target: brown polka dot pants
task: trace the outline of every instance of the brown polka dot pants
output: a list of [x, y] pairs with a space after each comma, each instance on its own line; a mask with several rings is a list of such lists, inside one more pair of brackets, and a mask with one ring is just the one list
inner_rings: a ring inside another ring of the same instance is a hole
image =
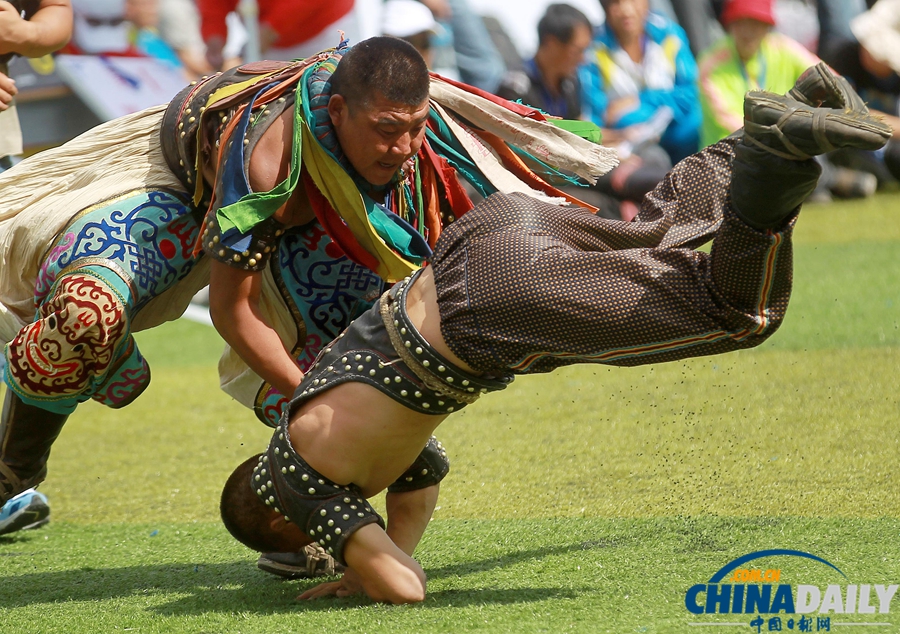
[[[480, 371], [546, 372], [573, 363], [599, 363], [628, 366], [713, 354], [759, 345], [778, 328], [785, 314], [791, 289], [791, 220], [780, 232], [754, 230], [734, 216], [729, 197], [735, 139], [727, 139], [679, 163], [645, 200], [636, 221], [628, 223], [600, 218], [582, 209], [549, 205], [520, 194], [492, 196], [443, 231], [433, 259], [442, 330], [449, 347], [462, 359]], [[713, 239], [709, 255], [692, 249]]]

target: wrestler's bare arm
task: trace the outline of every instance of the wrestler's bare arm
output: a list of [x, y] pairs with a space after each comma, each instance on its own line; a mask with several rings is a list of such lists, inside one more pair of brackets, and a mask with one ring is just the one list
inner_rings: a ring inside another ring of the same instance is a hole
[[426, 578], [421, 566], [405, 552], [377, 525], [371, 524], [360, 529], [351, 536], [345, 547], [344, 553], [348, 568], [340, 581], [320, 584], [300, 595], [298, 599], [304, 600], [332, 596], [343, 597], [362, 592], [375, 601], [399, 604], [421, 602], [425, 598]]
[[262, 283], [262, 273], [246, 271], [212, 260], [210, 275], [210, 315], [218, 332], [252, 370], [286, 396], [290, 396], [303, 377], [303, 373], [278, 336], [261, 312], [259, 301]]
[[41, 0], [38, 10], [29, 20], [23, 20], [12, 4], [0, 1], [0, 54], [12, 52], [28, 57], [38, 57], [56, 51], [67, 43], [72, 33], [72, 8], [69, 0]]
[[[211, 267], [210, 286], [210, 314], [217, 329], [223, 338], [256, 373], [286, 396], [290, 396], [304, 376], [295, 360], [261, 313], [259, 301], [262, 283], [261, 273], [244, 271], [213, 260]], [[272, 123], [260, 139], [251, 157], [248, 177], [253, 191], [269, 191], [287, 176], [289, 171], [292, 125], [290, 118], [293, 111], [289, 111]], [[313, 214], [301, 187], [275, 215], [275, 219], [287, 226], [303, 224], [312, 220]]]
[[388, 492], [386, 496], [386, 508], [388, 519], [387, 534], [398, 547], [408, 555], [412, 556], [430, 521], [435, 508], [439, 493], [439, 484], [422, 489], [405, 492]]

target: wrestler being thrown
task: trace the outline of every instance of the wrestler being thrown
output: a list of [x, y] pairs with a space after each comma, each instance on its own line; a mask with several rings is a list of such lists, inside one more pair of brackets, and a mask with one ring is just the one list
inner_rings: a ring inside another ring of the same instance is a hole
[[[602, 219], [580, 208], [549, 205], [520, 194], [491, 196], [443, 231], [430, 266], [397, 284], [325, 349], [302, 381], [266, 452], [239, 465], [226, 483], [221, 508], [226, 527], [240, 542], [257, 551], [296, 551], [315, 541], [347, 569], [340, 580], [310, 588], [301, 598], [364, 593], [376, 601], [407, 603], [425, 599], [426, 575], [412, 556], [436, 505], [439, 483], [450, 468], [443, 448], [430, 435], [445, 418], [487, 392], [505, 388], [516, 374], [544, 372], [579, 362], [627, 366], [661, 362], [758, 346], [779, 327], [788, 305], [792, 278], [791, 233], [801, 203], [814, 188], [820, 171], [812, 156], [841, 147], [879, 149], [891, 135], [890, 128], [871, 116], [850, 87], [821, 65], [808, 71], [788, 97], [753, 91], [745, 97], [745, 130], [679, 163], [646, 199], [635, 223]], [[387, 525], [366, 500], [386, 488]], [[658, 247], [634, 248], [639, 239], [645, 245], [648, 231], [657, 232]], [[712, 238], [709, 255], [693, 249]]]

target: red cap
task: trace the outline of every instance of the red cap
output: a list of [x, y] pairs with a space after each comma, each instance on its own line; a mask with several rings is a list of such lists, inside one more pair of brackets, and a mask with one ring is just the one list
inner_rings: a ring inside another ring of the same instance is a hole
[[737, 19], [746, 18], [753, 19], [774, 26], [775, 22], [772, 6], [772, 0], [728, 0], [720, 19], [722, 24], [726, 26]]

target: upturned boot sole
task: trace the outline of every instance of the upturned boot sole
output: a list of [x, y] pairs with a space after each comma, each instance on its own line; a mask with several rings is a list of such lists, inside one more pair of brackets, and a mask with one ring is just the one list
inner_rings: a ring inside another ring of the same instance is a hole
[[865, 114], [869, 112], [865, 103], [844, 78], [833, 73], [826, 63], [820, 62], [802, 73], [788, 93], [788, 96], [812, 107], [823, 107], [848, 111], [854, 111]]
[[744, 97], [744, 140], [780, 157], [795, 160], [806, 160], [813, 156], [848, 147], [866, 150], [875, 150], [883, 147], [891, 137], [891, 127], [865, 112], [850, 111], [828, 108], [814, 108], [789, 97], [761, 91], [752, 91]]

